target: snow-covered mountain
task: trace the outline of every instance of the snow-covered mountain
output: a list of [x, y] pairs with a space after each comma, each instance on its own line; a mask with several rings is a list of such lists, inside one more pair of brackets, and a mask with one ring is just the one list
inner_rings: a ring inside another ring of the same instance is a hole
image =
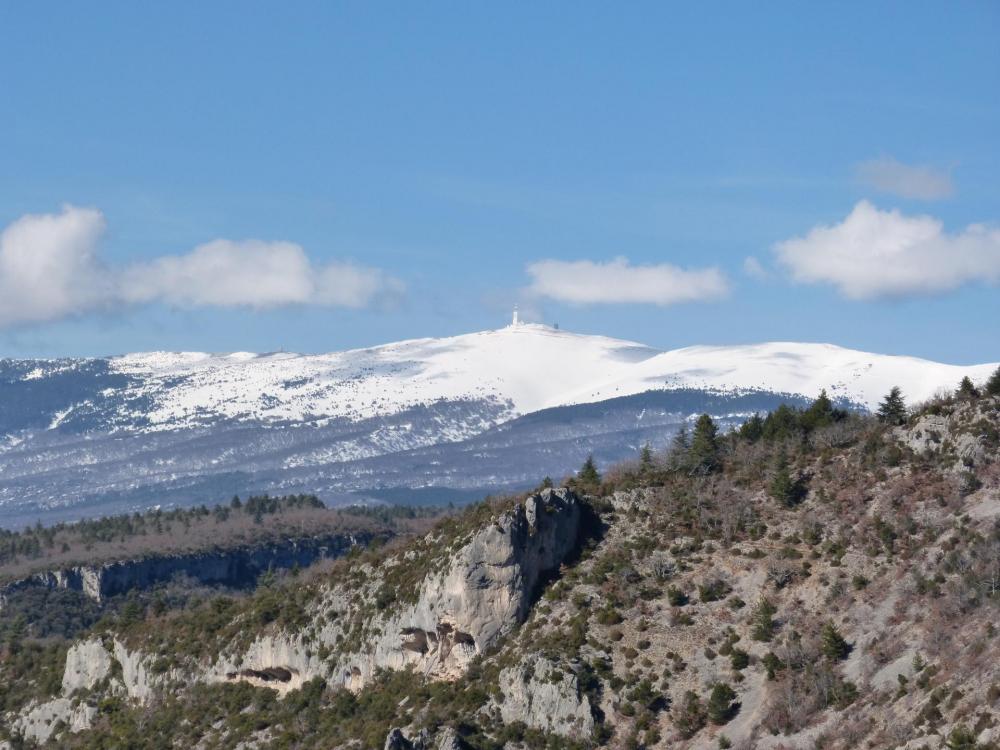
[[[965, 375], [984, 381], [996, 364], [960, 367], [911, 358], [865, 353], [822, 344], [773, 343], [730, 347], [694, 347], [664, 352], [637, 343], [525, 324], [443, 339], [422, 339], [323, 355], [151, 353], [92, 359], [0, 360], [0, 523], [21, 522], [42, 511], [70, 516], [158, 502], [209, 502], [236, 491], [304, 489], [339, 497], [391, 495], [398, 489], [485, 491], [534, 482], [521, 469], [556, 475], [567, 472], [589, 449], [612, 461], [634, 449], [638, 438], [660, 442], [691, 414], [708, 409], [725, 422], [734, 423], [754, 409], [813, 398], [822, 388], [839, 401], [871, 409], [893, 385], [899, 385], [911, 402], [928, 398], [941, 388], [952, 388]], [[512, 454], [530, 443], [532, 459]]]
[[[662, 352], [638, 343], [571, 333], [534, 323], [442, 339], [418, 339], [365, 349], [318, 355], [237, 353], [222, 355], [159, 352], [108, 358], [108, 372], [128, 376], [127, 402], [117, 418], [127, 424], [145, 421], [145, 429], [177, 429], [219, 419], [297, 421], [339, 417], [358, 419], [394, 414], [417, 405], [439, 401], [490, 400], [507, 405], [511, 416], [569, 404], [589, 403], [661, 388], [757, 389], [813, 396], [825, 387], [832, 396], [871, 408], [894, 385], [900, 385], [912, 400], [928, 399], [939, 388], [952, 386], [965, 374], [984, 380], [994, 365], [959, 367], [914, 358], [871, 354], [823, 344], [774, 343], [729, 347], [700, 346]], [[25, 377], [42, 377], [46, 371], [39, 366]], [[57, 414], [57, 423], [71, 415], [71, 411]]]

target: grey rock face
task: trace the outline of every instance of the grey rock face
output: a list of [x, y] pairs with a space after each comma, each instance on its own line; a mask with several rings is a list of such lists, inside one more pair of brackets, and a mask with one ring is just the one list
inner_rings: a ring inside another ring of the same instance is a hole
[[434, 750], [465, 750], [467, 746], [466, 744], [452, 727], [443, 727], [438, 731], [434, 741]]
[[943, 415], [924, 415], [911, 427], [904, 427], [896, 429], [896, 435], [904, 445], [919, 455], [929, 452], [934, 453], [940, 450], [945, 438], [949, 435], [948, 418]]
[[408, 739], [401, 729], [395, 728], [386, 735], [384, 750], [466, 750], [467, 746], [455, 730], [450, 727], [442, 727], [433, 738], [424, 729], [412, 739]]
[[162, 683], [176, 675], [172, 673], [154, 675], [149, 656], [139, 651], [131, 650], [116, 638], [107, 643], [98, 638], [91, 638], [72, 645], [67, 654], [62, 683], [62, 694], [69, 698], [77, 689], [91, 689], [106, 678], [112, 678], [112, 689], [140, 702], [148, 700]]
[[61, 697], [50, 701], [31, 705], [13, 722], [13, 729], [27, 740], [39, 743], [46, 742], [61, 726], [71, 732], [78, 732], [89, 728], [97, 710], [83, 703], [75, 704], [67, 698]]
[[593, 730], [594, 722], [589, 699], [581, 693], [578, 679], [575, 673], [561, 669], [558, 665], [544, 658], [530, 660], [500, 671], [500, 689], [503, 700], [499, 707], [501, 717], [505, 723], [521, 722], [535, 729], [577, 739], [589, 738]]
[[464, 671], [471, 659], [498, 641], [526, 617], [535, 588], [544, 574], [558, 567], [577, 545], [582, 511], [577, 496], [567, 489], [550, 489], [532, 496], [479, 531], [451, 557], [443, 572], [429, 575], [421, 586], [416, 602], [390, 615], [380, 626], [381, 635], [362, 652], [347, 659], [340, 674], [344, 684], [356, 690], [365, 684], [378, 668], [402, 669], [411, 666], [423, 673], [438, 678], [454, 678]]
[[94, 638], [75, 643], [67, 653], [62, 684], [62, 691], [64, 695], [70, 695], [78, 689], [90, 689], [110, 674], [112, 669], [112, 656], [100, 639]]
[[462, 740], [454, 729], [450, 727], [442, 727], [432, 738], [425, 729], [411, 739], [407, 738], [403, 730], [399, 728], [392, 729], [387, 736], [384, 746], [384, 750], [464, 750], [468, 746]]
[[97, 601], [101, 601], [100, 584], [100, 573], [98, 568], [91, 566], [77, 566], [58, 570], [39, 572], [18, 580], [13, 581], [0, 587], [0, 612], [5, 607], [10, 597], [23, 590], [36, 588], [51, 589], [67, 589], [81, 592], [86, 596]]
[[387, 735], [384, 745], [384, 750], [414, 750], [414, 745], [405, 736], [400, 728], [394, 728]]

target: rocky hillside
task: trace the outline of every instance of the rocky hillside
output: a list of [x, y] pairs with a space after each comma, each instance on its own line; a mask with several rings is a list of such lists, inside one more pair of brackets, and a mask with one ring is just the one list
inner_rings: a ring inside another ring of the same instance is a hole
[[563, 487], [482, 503], [442, 520], [425, 536], [351, 554], [320, 575], [263, 585], [250, 597], [216, 597], [192, 607], [103, 622], [74, 643], [7, 642], [0, 663], [0, 724], [10, 747], [315, 748], [539, 748], [543, 747], [780, 748], [991, 748], [1000, 740], [1000, 632], [1000, 397], [968, 392], [929, 403], [909, 416], [889, 410], [881, 421], [836, 410], [824, 397], [805, 410], [782, 408], [723, 436], [706, 416], [668, 452], [649, 453], [600, 477], [588, 466]]

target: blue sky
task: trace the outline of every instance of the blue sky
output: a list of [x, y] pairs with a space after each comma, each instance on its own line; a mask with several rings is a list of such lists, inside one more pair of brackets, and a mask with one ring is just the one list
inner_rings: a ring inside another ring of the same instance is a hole
[[38, 2], [0, 5], [0, 230], [0, 356], [79, 355], [157, 349], [325, 351], [420, 336], [447, 335], [500, 326], [514, 302], [544, 321], [669, 348], [700, 343], [806, 340], [963, 363], [1000, 360], [1000, 6], [996, 2], [783, 4], [713, 3], [324, 3], [82, 4]]

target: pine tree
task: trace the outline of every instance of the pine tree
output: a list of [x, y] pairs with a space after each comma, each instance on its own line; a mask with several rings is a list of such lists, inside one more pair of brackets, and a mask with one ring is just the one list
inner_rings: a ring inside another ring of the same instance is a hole
[[756, 411], [751, 417], [747, 419], [739, 429], [738, 433], [740, 437], [752, 443], [760, 439], [763, 435], [763, 427], [764, 421]]
[[985, 386], [985, 393], [992, 396], [996, 396], [1000, 395], [1000, 367], [998, 367], [996, 371], [990, 377]]
[[768, 413], [763, 423], [763, 439], [770, 441], [774, 441], [801, 436], [802, 429], [800, 412], [786, 404], [782, 403], [774, 410]]
[[671, 467], [677, 470], [685, 470], [688, 464], [688, 453], [690, 449], [690, 440], [686, 426], [682, 425], [675, 435], [671, 442], [669, 457]]
[[828, 397], [825, 389], [822, 389], [820, 394], [803, 414], [801, 419], [803, 426], [808, 429], [812, 429], [830, 424], [835, 420], [836, 416], [834, 408], [832, 403]]
[[782, 451], [777, 458], [775, 473], [770, 485], [769, 490], [772, 497], [787, 507], [794, 506], [798, 498], [799, 493], [798, 482], [791, 476], [787, 458]]
[[737, 696], [734, 690], [727, 683], [716, 683], [713, 687], [708, 700], [706, 713], [708, 720], [717, 725], [725, 724], [730, 720], [735, 712], [734, 702]]
[[719, 448], [717, 434], [717, 428], [711, 417], [707, 414], [702, 414], [697, 420], [691, 442], [691, 446], [688, 452], [689, 466], [692, 473], [703, 474], [708, 474], [720, 469]]
[[600, 484], [601, 480], [601, 476], [598, 471], [592, 453], [587, 458], [577, 475], [578, 482], [589, 488], [597, 488]]
[[902, 393], [898, 386], [894, 386], [886, 396], [877, 411], [877, 415], [881, 422], [892, 425], [899, 425], [904, 423], [906, 419], [906, 408]]
[[257, 584], [260, 588], [269, 588], [273, 587], [276, 581], [276, 576], [274, 572], [273, 567], [269, 566], [268, 569], [261, 574], [258, 579]]
[[765, 668], [768, 680], [774, 680], [778, 672], [784, 669], [786, 665], [783, 661], [772, 652], [768, 652], [760, 661]]
[[640, 467], [643, 473], [647, 473], [653, 468], [653, 453], [650, 445], [648, 442], [641, 448], [640, 459]]
[[776, 608], [770, 601], [765, 598], [761, 598], [758, 602], [751, 616], [752, 631], [751, 636], [753, 640], [767, 642], [771, 640], [777, 626], [772, 617], [776, 612]]
[[835, 625], [831, 621], [824, 624], [821, 633], [821, 651], [824, 655], [833, 660], [842, 660], [848, 657], [851, 650], [850, 644], [844, 639]]
[[968, 376], [962, 378], [955, 395], [959, 398], [975, 398], [979, 396], [979, 393], [972, 381]]

